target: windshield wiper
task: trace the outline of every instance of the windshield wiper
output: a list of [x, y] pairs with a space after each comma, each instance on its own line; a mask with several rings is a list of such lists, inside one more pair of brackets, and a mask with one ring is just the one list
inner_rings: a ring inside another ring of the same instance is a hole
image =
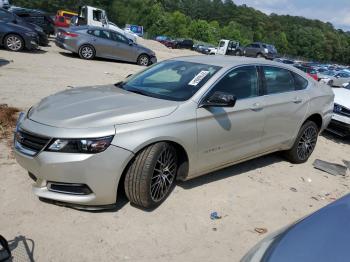
[[124, 89], [124, 85], [123, 87], [124, 83], [125, 82], [121, 81], [116, 83], [113, 85], [122, 89]]
[[124, 89], [126, 90], [133, 93], [138, 94], [145, 96], [150, 96], [150, 95], [144, 92], [139, 90], [131, 89], [132, 90]]

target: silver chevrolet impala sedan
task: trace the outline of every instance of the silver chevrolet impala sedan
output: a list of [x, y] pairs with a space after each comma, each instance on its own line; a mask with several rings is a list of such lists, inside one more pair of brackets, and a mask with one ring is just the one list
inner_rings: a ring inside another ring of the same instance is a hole
[[45, 98], [27, 112], [20, 115], [16, 128], [14, 141], [16, 158], [19, 164], [27, 170], [34, 181], [33, 191], [39, 197], [81, 208], [106, 208], [116, 204], [118, 188], [123, 189], [131, 202], [143, 208], [157, 207], [171, 192], [176, 180], [188, 180], [221, 168], [277, 151], [283, 151], [288, 160], [294, 163], [302, 163], [308, 160], [315, 147], [319, 133], [328, 125], [332, 116], [334, 94], [329, 86], [321, 85], [297, 69], [289, 66], [259, 59], [217, 56], [192, 56], [171, 59], [154, 65], [113, 85], [87, 87], [70, 89]]

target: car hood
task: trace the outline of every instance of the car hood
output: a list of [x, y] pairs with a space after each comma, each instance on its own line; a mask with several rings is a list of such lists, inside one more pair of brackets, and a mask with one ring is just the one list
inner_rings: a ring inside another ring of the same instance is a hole
[[42, 124], [56, 127], [71, 128], [85, 128], [100, 127], [112, 125], [118, 125], [140, 121], [162, 117], [170, 114], [176, 110], [179, 102], [158, 99], [137, 94], [126, 91], [112, 85], [106, 86], [86, 87], [70, 89], [50, 96], [44, 99], [31, 109], [28, 115], [29, 119]]
[[333, 88], [333, 91], [335, 95], [334, 101], [335, 103], [343, 106], [350, 109], [350, 90], [343, 88]]

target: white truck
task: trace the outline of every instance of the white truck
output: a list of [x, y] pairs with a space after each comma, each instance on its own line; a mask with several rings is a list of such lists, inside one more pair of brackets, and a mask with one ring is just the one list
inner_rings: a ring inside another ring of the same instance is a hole
[[219, 55], [235, 55], [237, 56], [241, 55], [241, 47], [239, 42], [238, 41], [222, 39], [219, 43], [216, 54]]
[[137, 36], [131, 32], [128, 32], [120, 28], [116, 25], [110, 22], [109, 21], [105, 10], [90, 6], [82, 6], [79, 11], [79, 17], [75, 18], [72, 19], [72, 25], [76, 25], [77, 26], [82, 25], [86, 25], [100, 27], [104, 27], [118, 32], [124, 35], [131, 40], [136, 43], [137, 41]]

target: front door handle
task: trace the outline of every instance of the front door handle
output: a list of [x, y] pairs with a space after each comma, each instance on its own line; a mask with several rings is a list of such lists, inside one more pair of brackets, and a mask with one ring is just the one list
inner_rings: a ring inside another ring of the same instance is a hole
[[263, 110], [263, 106], [259, 103], [254, 103], [251, 107], [250, 109], [253, 111], [255, 111], [255, 112]]
[[303, 102], [302, 98], [298, 97], [296, 97], [293, 99], [293, 103], [298, 104], [302, 103]]

